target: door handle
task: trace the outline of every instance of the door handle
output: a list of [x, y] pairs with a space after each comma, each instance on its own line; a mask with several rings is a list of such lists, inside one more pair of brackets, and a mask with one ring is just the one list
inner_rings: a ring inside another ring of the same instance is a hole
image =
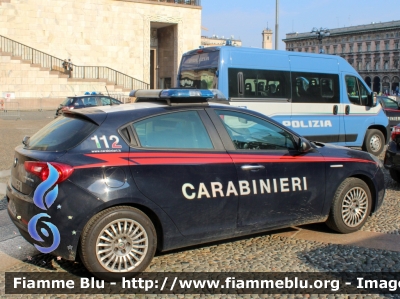
[[350, 107], [351, 106], [347, 105], [345, 107], [345, 114], [348, 115], [349, 115], [350, 111]]
[[265, 169], [265, 167], [261, 165], [245, 165], [241, 166], [241, 169], [244, 170], [258, 170]]
[[338, 107], [339, 106], [335, 105], [333, 107], [333, 114], [336, 115], [337, 115], [338, 111]]

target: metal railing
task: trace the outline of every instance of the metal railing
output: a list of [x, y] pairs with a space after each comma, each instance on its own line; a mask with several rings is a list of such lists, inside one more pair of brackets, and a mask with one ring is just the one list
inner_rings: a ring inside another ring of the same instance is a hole
[[18, 102], [6, 102], [2, 101], [4, 102], [0, 102], [0, 118], [10, 118], [21, 119], [19, 104]]
[[[48, 68], [53, 71], [58, 71], [62, 74], [70, 75], [70, 73], [63, 68], [63, 64], [64, 60], [58, 58], [35, 49], [0, 35], [0, 47], [1, 51], [8, 53], [19, 58], [24, 61], [28, 61], [32, 64], [37, 64], [44, 68]], [[115, 70], [108, 67], [96, 66], [79, 66], [72, 64], [72, 70], [71, 76], [75, 79], [104, 79], [107, 83], [121, 86], [127, 89], [149, 89], [149, 84]]]
[[161, 2], [179, 4], [188, 5], [197, 6], [201, 6], [201, 0], [148, 0], [146, 1], [157, 2]]

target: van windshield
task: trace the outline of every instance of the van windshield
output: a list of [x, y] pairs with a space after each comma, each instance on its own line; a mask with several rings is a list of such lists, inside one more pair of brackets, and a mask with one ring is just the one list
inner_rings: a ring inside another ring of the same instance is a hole
[[213, 89], [218, 88], [218, 69], [219, 51], [214, 51], [207, 53], [202, 52], [200, 53], [196, 53], [192, 55], [183, 56], [181, 63], [180, 69], [179, 80], [179, 87], [188, 88]]

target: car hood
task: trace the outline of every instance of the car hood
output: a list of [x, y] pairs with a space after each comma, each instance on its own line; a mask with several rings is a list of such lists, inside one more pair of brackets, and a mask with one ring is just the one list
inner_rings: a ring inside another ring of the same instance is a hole
[[363, 151], [341, 146], [325, 143], [317, 142], [313, 142], [320, 154], [326, 158], [337, 158], [338, 160], [343, 159], [343, 161], [351, 161], [356, 162], [358, 161], [363, 162], [368, 161], [373, 163], [377, 163], [376, 162], [369, 153]]

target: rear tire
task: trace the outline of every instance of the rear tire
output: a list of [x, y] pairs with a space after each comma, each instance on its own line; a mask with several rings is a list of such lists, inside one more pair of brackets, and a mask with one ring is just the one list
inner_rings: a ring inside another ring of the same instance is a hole
[[128, 279], [145, 270], [150, 263], [155, 253], [157, 245], [157, 238], [154, 226], [150, 219], [142, 212], [135, 208], [127, 206], [120, 206], [107, 209], [94, 216], [84, 227], [81, 238], [80, 255], [83, 263], [87, 269], [99, 278], [109, 281], [120, 280], [122, 276]]
[[327, 226], [333, 230], [342, 233], [350, 233], [359, 230], [366, 222], [371, 210], [372, 200], [370, 191], [368, 185], [363, 181], [357, 178], [348, 178], [341, 183], [336, 192], [333, 199], [328, 220], [326, 222]]
[[384, 136], [381, 131], [380, 131], [376, 129], [369, 129], [366, 134], [363, 146], [362, 147], [363, 150], [376, 156], [379, 156], [382, 152], [384, 148], [385, 143], [385, 139]]
[[400, 183], [400, 172], [396, 170], [392, 169], [390, 169], [389, 172], [392, 179], [398, 183]]

